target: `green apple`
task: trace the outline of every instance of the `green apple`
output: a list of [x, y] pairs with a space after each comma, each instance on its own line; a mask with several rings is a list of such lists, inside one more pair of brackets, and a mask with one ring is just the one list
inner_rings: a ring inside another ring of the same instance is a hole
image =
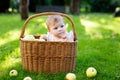
[[95, 77], [97, 74], [97, 70], [93, 67], [89, 67], [86, 71], [86, 73], [87, 77], [92, 78], [90, 77]]
[[22, 80], [32, 80], [32, 78], [30, 77], [26, 77]]
[[9, 73], [10, 76], [17, 76], [18, 74], [17, 70], [11, 70]]
[[24, 38], [24, 40], [35, 40], [34, 36], [32, 35], [26, 35]]
[[73, 73], [67, 73], [66, 78], [66, 80], [76, 80], [76, 75]]

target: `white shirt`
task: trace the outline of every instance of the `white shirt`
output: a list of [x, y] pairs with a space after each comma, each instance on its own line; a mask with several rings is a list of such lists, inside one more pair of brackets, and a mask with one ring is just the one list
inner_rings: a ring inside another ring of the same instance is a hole
[[[69, 42], [73, 42], [74, 40], [74, 36], [72, 31], [66, 33], [68, 43]], [[47, 36], [47, 41], [63, 41], [59, 39], [55, 39], [55, 37], [52, 33], [51, 35], [48, 31]]]

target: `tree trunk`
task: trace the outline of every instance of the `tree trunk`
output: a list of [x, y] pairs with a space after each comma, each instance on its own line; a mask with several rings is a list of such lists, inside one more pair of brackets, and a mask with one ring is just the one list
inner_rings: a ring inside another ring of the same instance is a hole
[[21, 15], [21, 19], [24, 20], [28, 18], [28, 9], [29, 1], [27, 0], [20, 0], [20, 9]]
[[70, 9], [70, 13], [74, 15], [79, 15], [80, 13], [80, 0], [71, 0]]

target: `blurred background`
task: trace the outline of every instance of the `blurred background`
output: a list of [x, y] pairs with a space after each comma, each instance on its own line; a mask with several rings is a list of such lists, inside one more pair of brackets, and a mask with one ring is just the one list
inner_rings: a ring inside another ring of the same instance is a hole
[[[117, 7], [120, 7], [120, 0], [27, 0], [27, 4], [29, 9], [29, 12], [37, 12], [52, 11], [57, 11], [67, 13], [75, 13], [73, 12], [72, 12], [72, 8], [74, 9], [78, 9], [78, 11], [81, 11], [76, 14], [79, 14], [80, 12], [105, 12], [109, 13], [114, 12]], [[22, 1], [18, 0], [1, 0], [0, 3], [0, 13], [7, 12], [20, 12], [20, 2]], [[24, 1], [26, 0], [21, 0]]]

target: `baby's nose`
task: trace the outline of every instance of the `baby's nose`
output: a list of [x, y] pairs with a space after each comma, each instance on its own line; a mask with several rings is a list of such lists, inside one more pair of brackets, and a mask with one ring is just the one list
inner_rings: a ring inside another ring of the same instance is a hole
[[60, 31], [63, 29], [59, 28], [57, 29]]

